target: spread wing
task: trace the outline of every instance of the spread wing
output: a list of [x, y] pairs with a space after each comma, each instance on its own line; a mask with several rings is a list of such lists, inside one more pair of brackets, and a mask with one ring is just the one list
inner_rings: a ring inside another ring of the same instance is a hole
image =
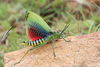
[[50, 31], [51, 33], [51, 30], [49, 26], [47, 24], [41, 17], [34, 13], [30, 11], [28, 11], [26, 12], [26, 16], [27, 24], [26, 22], [27, 26], [27, 30], [28, 34], [27, 32], [29, 38], [33, 41], [34, 41], [41, 38], [46, 36]]

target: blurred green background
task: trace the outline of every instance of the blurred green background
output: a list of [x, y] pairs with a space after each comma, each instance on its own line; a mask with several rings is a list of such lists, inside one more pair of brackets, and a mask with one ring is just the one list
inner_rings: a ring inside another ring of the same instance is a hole
[[[99, 12], [100, 7], [94, 2], [90, 3], [95, 7], [92, 7], [85, 4], [89, 2], [83, 3], [77, 2], [73, 2], [66, 0], [34, 0], [0, 0], [0, 42], [3, 36], [9, 28], [10, 29], [14, 24], [18, 24], [16, 25], [18, 26], [11, 30], [5, 42], [0, 44], [0, 67], [2, 67], [4, 66], [3, 55], [6, 53], [18, 50], [26, 47], [21, 45], [23, 41], [28, 41], [29, 39], [26, 34], [25, 16], [25, 12], [28, 10], [32, 11], [40, 15], [48, 24], [51, 28], [53, 30], [57, 31], [61, 31], [66, 23], [69, 22], [70, 25], [65, 32], [67, 36], [75, 36], [82, 35], [99, 31], [100, 21], [100, 16]], [[99, 0], [98, 0], [99, 4], [100, 2]], [[70, 15], [67, 14], [70, 13]], [[70, 17], [73, 16], [73, 18]], [[74, 21], [73, 19], [74, 17]]]

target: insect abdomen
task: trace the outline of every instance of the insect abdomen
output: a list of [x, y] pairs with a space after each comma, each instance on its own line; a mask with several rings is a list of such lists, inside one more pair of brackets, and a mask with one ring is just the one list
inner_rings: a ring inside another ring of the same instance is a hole
[[41, 44], [45, 42], [46, 42], [46, 38], [47, 37], [43, 38], [33, 41], [29, 41], [23, 42], [22, 46], [23, 45], [32, 46], [36, 46]]

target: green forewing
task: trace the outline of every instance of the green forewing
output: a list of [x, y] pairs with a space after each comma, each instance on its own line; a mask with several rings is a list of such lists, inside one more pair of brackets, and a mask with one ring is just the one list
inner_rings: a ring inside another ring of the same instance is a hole
[[34, 22], [34, 21], [40, 25], [45, 31], [50, 32], [51, 32], [51, 29], [50, 28], [44, 20], [39, 16], [33, 12], [29, 11], [27, 11], [28, 15], [27, 20], [30, 20]]

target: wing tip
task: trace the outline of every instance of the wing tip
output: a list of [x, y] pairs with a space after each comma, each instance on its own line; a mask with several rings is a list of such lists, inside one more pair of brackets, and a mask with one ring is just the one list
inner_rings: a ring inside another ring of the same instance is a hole
[[25, 16], [26, 20], [27, 20], [29, 13], [29, 11], [26, 11]]

